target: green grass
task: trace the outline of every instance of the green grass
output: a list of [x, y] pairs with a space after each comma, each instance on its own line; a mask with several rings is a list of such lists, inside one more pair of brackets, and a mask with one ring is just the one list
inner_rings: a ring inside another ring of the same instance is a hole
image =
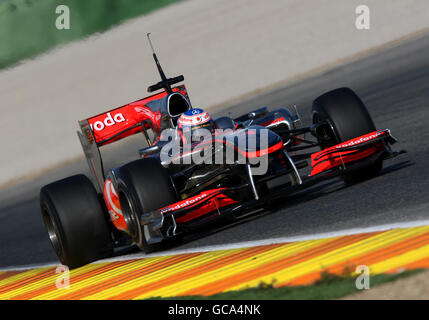
[[[25, 58], [33, 57], [54, 47], [89, 35], [98, 32], [103, 32], [127, 19], [147, 13], [180, 0], [0, 0], [0, 69], [7, 67]], [[59, 15], [54, 12], [58, 5], [67, 5], [70, 9], [70, 30], [56, 30], [55, 21]], [[142, 40], [144, 35], [142, 29]]]
[[[299, 286], [274, 288], [272, 285], [262, 284], [257, 288], [253, 288], [244, 290], [222, 293], [206, 297], [204, 296], [188, 296], [165, 298], [152, 298], [152, 300], [240, 300], [314, 300], [337, 299], [361, 291], [356, 289], [355, 284], [355, 278], [331, 275], [325, 275], [320, 281], [313, 285], [307, 286]], [[393, 281], [416, 274], [423, 270], [412, 270], [414, 271], [405, 272], [398, 274], [383, 274], [371, 276], [370, 283], [371, 288], [381, 284]]]

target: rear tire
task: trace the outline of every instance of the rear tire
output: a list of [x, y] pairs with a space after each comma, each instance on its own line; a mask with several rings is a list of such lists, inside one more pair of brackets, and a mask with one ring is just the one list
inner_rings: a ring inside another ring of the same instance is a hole
[[71, 268], [76, 268], [94, 261], [111, 256], [113, 252], [113, 242], [106, 214], [99, 197], [91, 181], [85, 175], [76, 175], [47, 185], [42, 188], [40, 194], [40, 201], [42, 217], [47, 230], [52, 245], [61, 263]]
[[[340, 88], [326, 93], [317, 98], [313, 103], [313, 123], [317, 123], [326, 122], [331, 125], [335, 136], [332, 140], [321, 145], [322, 149], [335, 145], [377, 130], [375, 125], [365, 105], [353, 90], [347, 88]], [[359, 182], [377, 175], [382, 168], [382, 161], [381, 159], [367, 167], [348, 173], [343, 176], [344, 181], [348, 184]]]
[[147, 253], [151, 252], [159, 248], [160, 244], [148, 244], [143, 233], [143, 229], [140, 225], [140, 218], [143, 213], [147, 213], [162, 208], [178, 201], [178, 197], [167, 170], [154, 158], [145, 158], [127, 164], [119, 169], [116, 179], [117, 179], [120, 203], [132, 241], [143, 251]]

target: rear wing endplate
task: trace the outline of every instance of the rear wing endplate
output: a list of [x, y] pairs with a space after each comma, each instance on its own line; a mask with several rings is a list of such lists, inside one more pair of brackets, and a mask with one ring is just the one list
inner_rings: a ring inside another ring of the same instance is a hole
[[78, 122], [81, 129], [82, 130], [77, 132], [80, 141], [85, 155], [88, 163], [89, 168], [95, 180], [95, 185], [98, 193], [102, 193], [105, 178], [103, 164], [101, 155], [89, 123], [88, 120], [82, 120]]

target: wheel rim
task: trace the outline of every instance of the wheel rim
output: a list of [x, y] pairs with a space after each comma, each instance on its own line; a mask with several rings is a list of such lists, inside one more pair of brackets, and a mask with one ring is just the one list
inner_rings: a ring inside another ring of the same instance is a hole
[[138, 245], [140, 243], [141, 233], [140, 223], [139, 223], [133, 204], [131, 200], [124, 192], [120, 192], [119, 198], [120, 200], [121, 208], [125, 222], [126, 223], [129, 235], [133, 241]]
[[53, 220], [46, 207], [45, 206], [42, 210], [42, 216], [45, 226], [47, 230], [50, 241], [56, 254], [60, 260], [61, 262], [64, 259], [63, 246], [61, 239], [58, 234], [58, 229], [54, 220]]

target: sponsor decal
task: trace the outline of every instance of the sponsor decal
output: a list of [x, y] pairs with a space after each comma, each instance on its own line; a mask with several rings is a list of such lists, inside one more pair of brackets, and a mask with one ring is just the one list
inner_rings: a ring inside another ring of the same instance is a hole
[[376, 133], [365, 137], [362, 137], [356, 140], [353, 140], [344, 144], [342, 144], [335, 147], [338, 149], [348, 147], [365, 142], [376, 138], [384, 133], [384, 131], [377, 131]]
[[161, 213], [163, 214], [168, 212], [177, 210], [185, 207], [195, 203], [208, 196], [207, 192], [202, 194], [195, 197], [178, 203], [173, 206], [168, 207], [160, 210]]
[[154, 112], [153, 112], [149, 109], [145, 107], [139, 106], [138, 106], [133, 109], [138, 113], [141, 113], [148, 117], [149, 118], [153, 120], [154, 120]]
[[158, 112], [153, 112], [153, 111], [146, 107], [140, 106], [136, 106], [135, 108], [134, 106], [134, 111], [139, 114], [142, 114], [146, 117], [144, 118], [148, 118], [154, 123], [158, 123], [161, 118], [161, 112], [157, 111]]
[[122, 214], [119, 203], [119, 199], [118, 196], [110, 179], [107, 179], [105, 183], [104, 190], [104, 197], [108, 210], [112, 222], [121, 218]]
[[107, 127], [113, 126], [117, 123], [125, 122], [126, 120], [122, 113], [118, 113], [113, 115], [109, 112], [108, 111], [105, 118], [101, 121], [96, 121], [92, 124], [90, 124], [91, 130], [96, 131], [101, 131]]

